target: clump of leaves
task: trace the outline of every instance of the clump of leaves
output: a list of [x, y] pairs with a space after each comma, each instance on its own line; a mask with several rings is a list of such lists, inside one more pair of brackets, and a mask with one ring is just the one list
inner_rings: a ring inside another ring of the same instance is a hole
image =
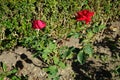
[[82, 49], [81, 49], [77, 55], [77, 60], [81, 63], [79, 64], [84, 64], [86, 60], [88, 57], [92, 57], [92, 56], [94, 52], [91, 44], [87, 44], [85, 45], [84, 45]]
[[56, 73], [58, 73], [58, 69], [57, 66], [53, 65], [55, 66], [49, 66], [48, 68], [44, 68], [45, 70], [48, 74], [48, 78], [51, 79], [55, 80], [59, 80], [59, 75]]
[[5, 80], [3, 79], [8, 78], [12, 80], [24, 80], [22, 79], [27, 80], [27, 77], [21, 76], [16, 75], [18, 71], [16, 68], [11, 69], [10, 71], [6, 69], [8, 68], [7, 67], [5, 63], [1, 62], [0, 65], [1, 69], [2, 67], [2, 72], [0, 72], [0, 80]]

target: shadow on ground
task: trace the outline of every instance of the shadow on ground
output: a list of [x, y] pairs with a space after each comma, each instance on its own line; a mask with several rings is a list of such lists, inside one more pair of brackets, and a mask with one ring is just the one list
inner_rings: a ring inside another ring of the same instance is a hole
[[[75, 80], [117, 80], [119, 79], [115, 77], [114, 79], [114, 75], [113, 77], [112, 73], [110, 69], [114, 69], [116, 68], [114, 67], [119, 65], [119, 60], [116, 59], [119, 57], [120, 57], [120, 23], [118, 22], [117, 22], [112, 24], [115, 24], [109, 27], [111, 28], [106, 29], [103, 33], [102, 35], [97, 35], [99, 36], [96, 41], [95, 41], [93, 45], [95, 46], [93, 47], [97, 49], [96, 50], [95, 54], [98, 56], [109, 56], [110, 60], [111, 61], [104, 62], [100, 60], [96, 61], [94, 60], [96, 59], [87, 60], [86, 63], [85, 63], [82, 65], [81, 66], [79, 62], [72, 62], [72, 68], [75, 73], [76, 73]], [[74, 51], [78, 54], [77, 52], [79, 51]], [[111, 62], [112, 61], [114, 62]]]
[[112, 76], [110, 72], [111, 71], [109, 71], [105, 69], [104, 70], [104, 66], [95, 67], [97, 66], [94, 67], [90, 65], [95, 63], [92, 61], [88, 61], [88, 62], [82, 65], [81, 66], [79, 62], [74, 62], [72, 63], [72, 67], [73, 71], [78, 75], [75, 76], [75, 80], [113, 80], [111, 79], [112, 77]]
[[[114, 39], [111, 39], [106, 37], [101, 41], [103, 42], [98, 42], [94, 44], [94, 46], [99, 47], [108, 48], [110, 52], [109, 56], [110, 55], [112, 56], [110, 57], [115, 57], [119, 56], [120, 58], [120, 45], [119, 40], [120, 36], [117, 35]], [[106, 54], [105, 52], [104, 54]]]

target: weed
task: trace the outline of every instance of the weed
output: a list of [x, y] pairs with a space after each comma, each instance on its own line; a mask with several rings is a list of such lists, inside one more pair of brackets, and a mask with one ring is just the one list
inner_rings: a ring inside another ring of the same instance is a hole
[[8, 69], [7, 71], [7, 65], [6, 64], [1, 62], [0, 68], [1, 67], [2, 68], [2, 72], [0, 72], [0, 80], [5, 80], [3, 79], [8, 78], [12, 80], [24, 80], [22, 79], [27, 80], [27, 75], [26, 77], [24, 76], [19, 76], [15, 74], [19, 71], [15, 68], [13, 68], [13, 69], [9, 71]]

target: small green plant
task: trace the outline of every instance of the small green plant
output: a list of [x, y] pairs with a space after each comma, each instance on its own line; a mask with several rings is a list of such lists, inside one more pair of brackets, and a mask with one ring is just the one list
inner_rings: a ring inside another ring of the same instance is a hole
[[92, 57], [94, 52], [91, 44], [87, 44], [84, 46], [83, 47], [79, 52], [77, 55], [77, 60], [81, 63], [79, 64], [84, 64], [86, 60], [88, 57]]
[[[7, 70], [7, 67], [5, 63], [1, 62], [0, 64], [0, 68], [2, 68], [2, 71], [0, 71], [0, 80], [5, 80], [3, 79], [8, 78], [12, 80], [23, 80], [21, 76], [16, 75], [16, 73], [19, 71], [15, 68], [14, 68], [10, 70], [11, 71]], [[24, 77], [24, 80], [27, 80], [27, 77]]]
[[120, 65], [116, 67], [115, 72], [115, 73], [120, 75]]
[[53, 65], [55, 66], [49, 66], [48, 68], [44, 68], [45, 70], [48, 74], [48, 79], [57, 80], [59, 80], [58, 70], [57, 66]]

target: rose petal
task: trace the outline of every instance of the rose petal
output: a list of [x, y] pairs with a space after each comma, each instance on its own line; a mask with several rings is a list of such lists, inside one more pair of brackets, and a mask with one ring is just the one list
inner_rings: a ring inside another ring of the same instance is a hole
[[33, 23], [32, 27], [35, 29], [41, 29], [45, 28], [46, 24], [44, 21], [40, 20], [34, 20]]
[[77, 11], [76, 20], [79, 21], [85, 21], [87, 25], [91, 20], [91, 18], [94, 14], [95, 13], [88, 10], [83, 10], [78, 12]]
[[88, 18], [85, 20], [86, 24], [88, 24], [91, 20], [91, 18]]

